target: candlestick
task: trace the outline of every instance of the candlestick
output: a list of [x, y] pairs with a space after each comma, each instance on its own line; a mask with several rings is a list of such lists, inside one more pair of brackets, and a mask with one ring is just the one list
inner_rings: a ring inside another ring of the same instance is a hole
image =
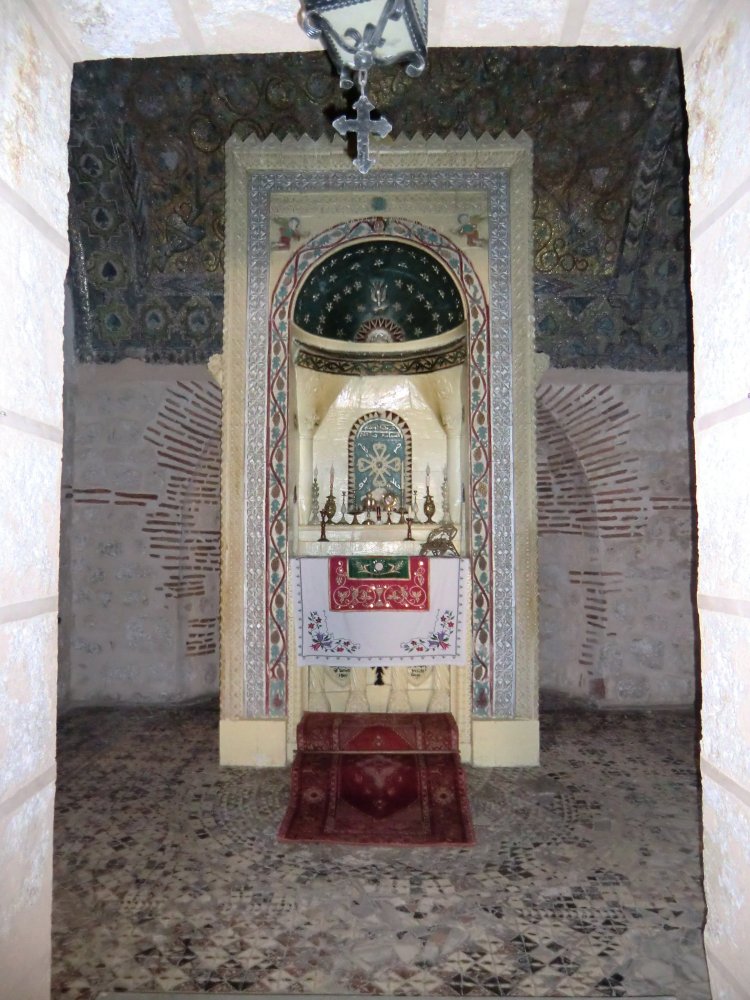
[[429, 524], [433, 523], [432, 519], [437, 509], [432, 496], [428, 490], [426, 494], [423, 509], [427, 523]]
[[346, 506], [346, 499], [347, 491], [342, 489], [341, 494], [342, 499], [341, 502], [341, 516], [337, 524], [341, 525], [349, 523], [346, 518], [347, 511]]
[[310, 513], [308, 521], [309, 524], [317, 524], [320, 515], [319, 496], [319, 486], [317, 478], [317, 467], [315, 467], [313, 480], [311, 490], [311, 496]]
[[442, 515], [442, 521], [444, 524], [448, 524], [452, 523], [449, 508], [449, 493], [448, 486], [447, 469], [444, 469], [443, 479], [441, 489]]

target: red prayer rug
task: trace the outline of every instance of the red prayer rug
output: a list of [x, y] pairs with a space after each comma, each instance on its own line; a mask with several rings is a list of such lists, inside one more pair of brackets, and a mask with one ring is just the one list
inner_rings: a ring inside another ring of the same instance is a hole
[[321, 842], [378, 846], [466, 846], [475, 843], [464, 776], [457, 750], [458, 742], [455, 722], [450, 714], [378, 714], [306, 713], [298, 727], [298, 749], [293, 766], [290, 802], [278, 833], [280, 841]]

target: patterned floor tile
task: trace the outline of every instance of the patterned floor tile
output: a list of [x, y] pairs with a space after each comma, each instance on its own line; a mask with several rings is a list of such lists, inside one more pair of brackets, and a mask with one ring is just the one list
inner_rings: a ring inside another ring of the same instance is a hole
[[693, 1000], [709, 998], [701, 931], [704, 909], [701, 885], [699, 808], [693, 719], [684, 714], [548, 715], [542, 719], [542, 765], [535, 769], [466, 769], [479, 844], [459, 850], [361, 848], [280, 844], [274, 837], [288, 797], [288, 770], [220, 769], [216, 762], [217, 714], [200, 707], [177, 710], [78, 711], [64, 718], [60, 731], [53, 931], [53, 1000], [93, 1000], [103, 990], [388, 994], [410, 996], [629, 996], [670, 993]]

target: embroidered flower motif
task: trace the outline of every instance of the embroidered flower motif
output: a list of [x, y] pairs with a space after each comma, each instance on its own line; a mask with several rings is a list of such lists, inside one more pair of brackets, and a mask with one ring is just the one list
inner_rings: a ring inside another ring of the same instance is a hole
[[327, 630], [327, 624], [322, 614], [316, 611], [308, 613], [307, 630], [313, 651], [331, 653], [354, 653], [360, 648], [360, 644], [351, 640], [336, 638]]
[[438, 616], [435, 629], [425, 637], [416, 637], [400, 644], [405, 652], [423, 652], [427, 653], [443, 651], [449, 651], [452, 646], [452, 641], [456, 625], [455, 614], [452, 610], [446, 610]]

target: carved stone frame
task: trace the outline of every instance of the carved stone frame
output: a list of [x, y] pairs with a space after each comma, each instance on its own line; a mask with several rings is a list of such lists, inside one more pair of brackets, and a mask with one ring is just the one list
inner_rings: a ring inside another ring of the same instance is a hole
[[294, 740], [285, 728], [298, 712], [296, 676], [290, 686], [287, 714], [270, 711], [267, 690], [260, 696], [258, 672], [247, 658], [263, 662], [267, 592], [258, 583], [258, 556], [263, 552], [270, 567], [266, 533], [267, 503], [264, 487], [266, 466], [273, 468], [273, 456], [257, 442], [268, 439], [266, 425], [260, 438], [257, 403], [252, 423], [245, 418], [252, 400], [268, 397], [267, 343], [271, 297], [268, 279], [269, 216], [264, 200], [272, 191], [291, 192], [313, 188], [378, 191], [412, 185], [419, 190], [484, 189], [490, 193], [488, 264], [490, 315], [488, 381], [491, 430], [489, 434], [491, 490], [506, 496], [503, 504], [490, 502], [492, 551], [485, 553], [496, 627], [491, 637], [492, 698], [487, 712], [471, 714], [471, 701], [455, 706], [471, 734], [470, 757], [476, 763], [534, 763], [538, 756], [537, 687], [537, 596], [534, 392], [537, 368], [533, 351], [533, 308], [531, 254], [531, 143], [523, 134], [516, 138], [397, 140], [379, 150], [379, 168], [365, 179], [355, 172], [338, 141], [231, 139], [227, 145], [227, 219], [223, 374], [224, 404], [222, 481], [222, 760], [227, 763], [280, 764]]

